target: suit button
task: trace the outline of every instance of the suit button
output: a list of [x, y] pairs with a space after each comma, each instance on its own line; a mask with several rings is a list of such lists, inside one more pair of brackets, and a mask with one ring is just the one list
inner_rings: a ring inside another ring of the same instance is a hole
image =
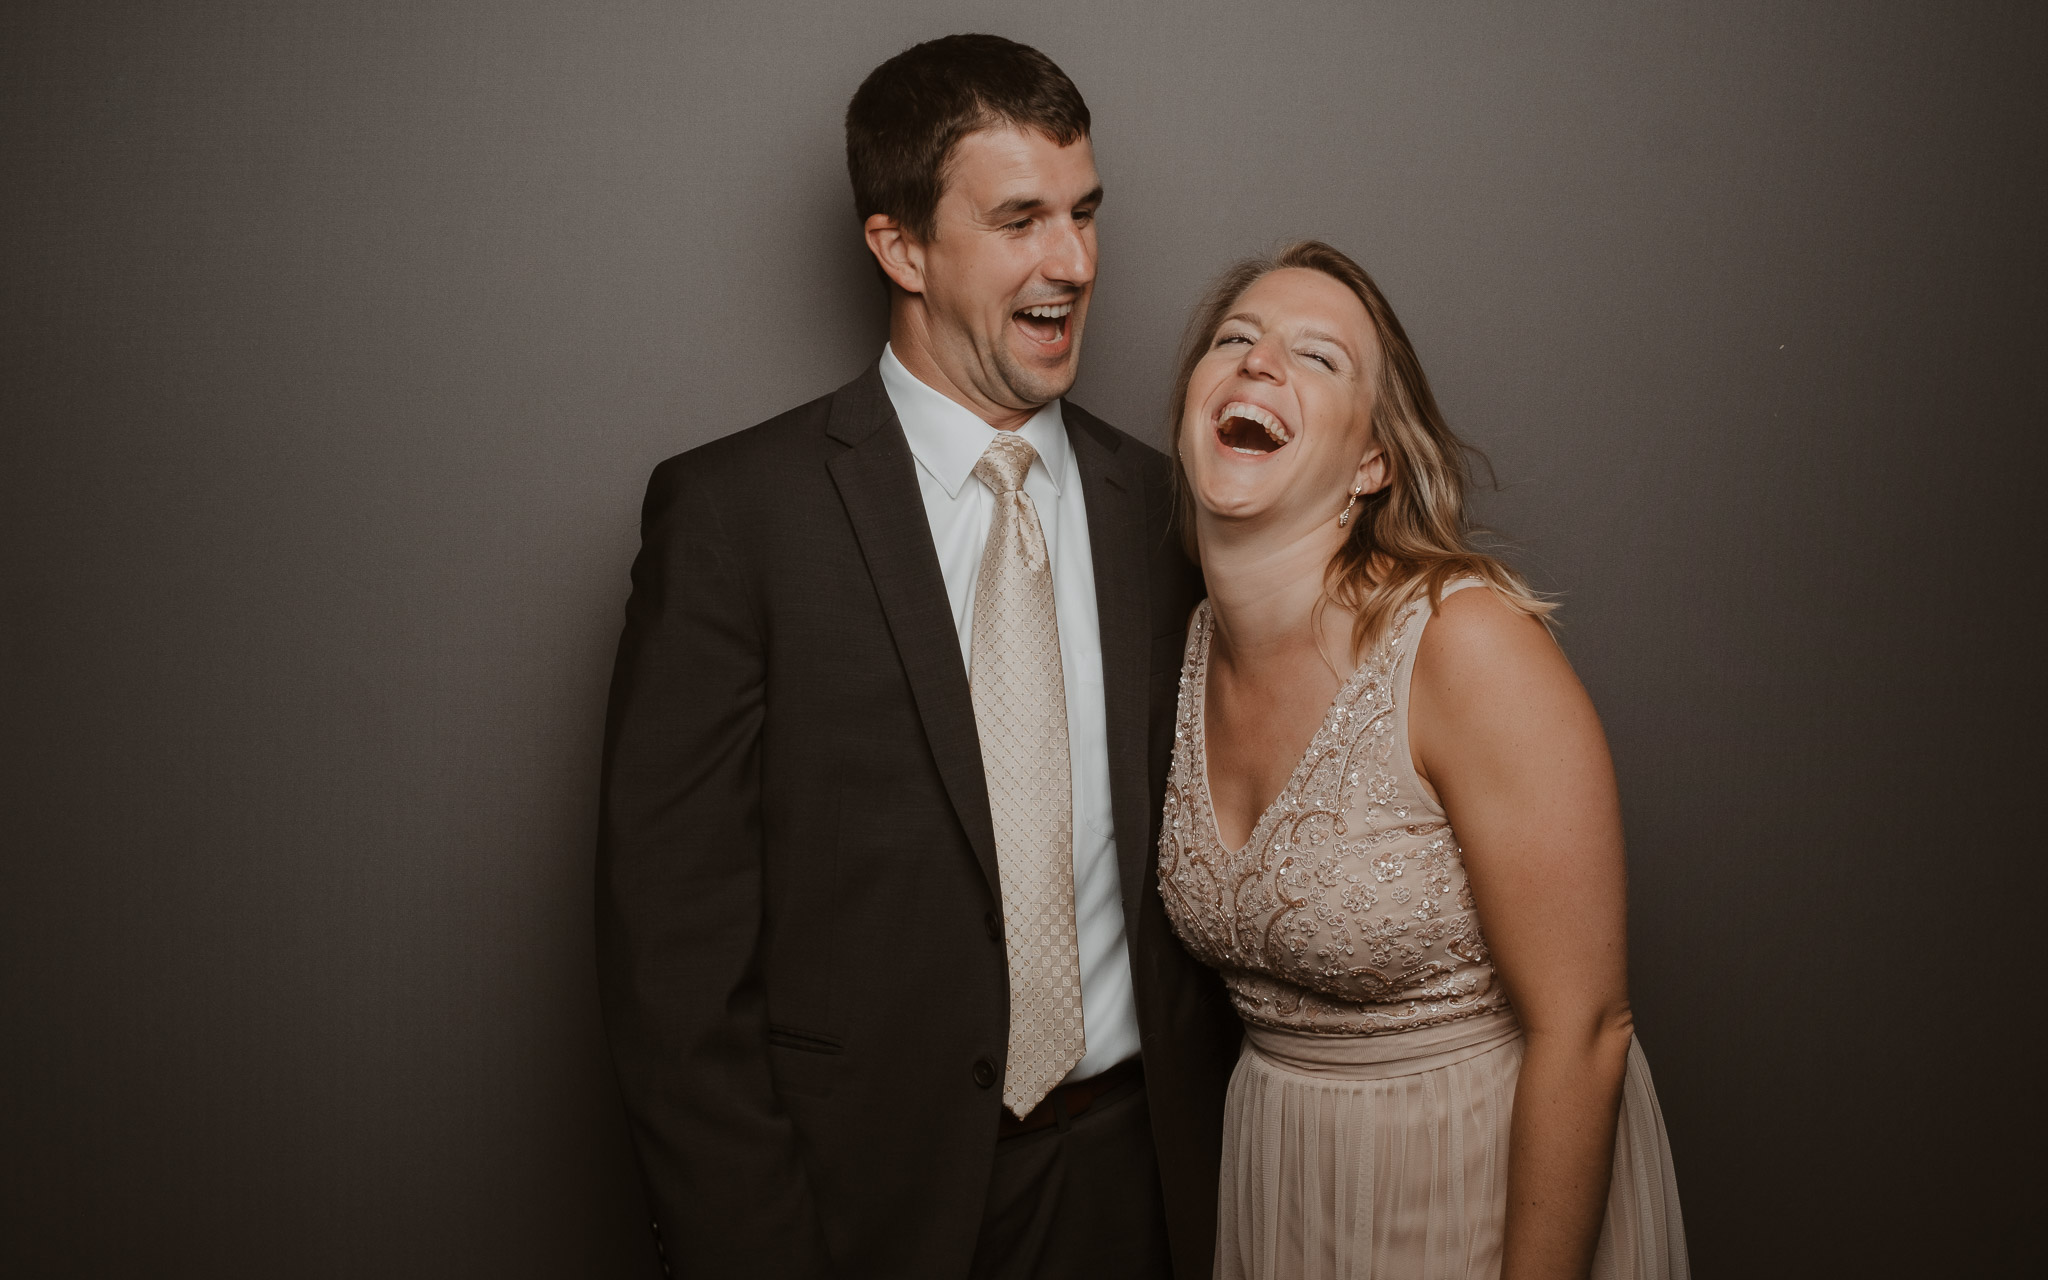
[[988, 935], [992, 941], [1001, 942], [1003, 936], [1002, 921], [994, 911], [985, 913], [984, 922]]
[[985, 1057], [975, 1062], [972, 1069], [972, 1075], [975, 1083], [980, 1087], [986, 1089], [994, 1085], [997, 1073], [992, 1062]]

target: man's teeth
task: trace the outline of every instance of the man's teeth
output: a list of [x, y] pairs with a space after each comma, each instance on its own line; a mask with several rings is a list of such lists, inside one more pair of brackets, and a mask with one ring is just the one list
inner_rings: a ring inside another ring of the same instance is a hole
[[1072, 303], [1067, 304], [1034, 306], [1023, 309], [1022, 313], [1035, 318], [1050, 319], [1064, 318], [1072, 311]]
[[1218, 416], [1218, 423], [1226, 422], [1233, 418], [1241, 418], [1259, 425], [1277, 442], [1282, 445], [1290, 442], [1291, 436], [1275, 415], [1257, 406], [1243, 402], [1231, 402]]

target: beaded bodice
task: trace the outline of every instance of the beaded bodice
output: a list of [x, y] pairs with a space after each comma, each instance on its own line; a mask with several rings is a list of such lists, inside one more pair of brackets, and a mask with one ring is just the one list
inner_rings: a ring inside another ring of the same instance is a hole
[[1509, 1007], [1489, 960], [1458, 844], [1443, 810], [1413, 770], [1404, 708], [1417, 645], [1432, 610], [1426, 596], [1405, 607], [1384, 639], [1342, 686], [1283, 790], [1259, 818], [1242, 850], [1226, 850], [1218, 834], [1208, 786], [1204, 710], [1212, 622], [1207, 601], [1197, 611], [1186, 647], [1159, 853], [1159, 881], [1167, 913], [1190, 952], [1221, 972], [1240, 1015], [1251, 1023], [1323, 1035], [1371, 1035], [1439, 1025]]

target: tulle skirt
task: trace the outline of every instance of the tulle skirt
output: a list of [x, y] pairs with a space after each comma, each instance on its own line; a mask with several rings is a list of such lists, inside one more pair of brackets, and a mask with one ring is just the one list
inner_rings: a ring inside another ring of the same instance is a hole
[[[1524, 1041], [1513, 1012], [1504, 1011], [1425, 1030], [1366, 1037], [1315, 1036], [1251, 1026], [1227, 1094], [1220, 1206], [1217, 1280], [1491, 1280], [1499, 1274], [1506, 1202], [1509, 1123]], [[1608, 1204], [1592, 1272], [1594, 1280], [1687, 1280], [1689, 1269], [1668, 1141], [1645, 1059], [1633, 1040], [1629, 1050]]]

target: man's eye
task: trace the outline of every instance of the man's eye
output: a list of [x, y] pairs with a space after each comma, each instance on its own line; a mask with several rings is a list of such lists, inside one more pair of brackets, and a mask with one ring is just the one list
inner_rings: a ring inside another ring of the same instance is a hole
[[1092, 221], [1095, 215], [1095, 211], [1091, 209], [1078, 210], [1073, 216], [1076, 222], [1085, 224]]
[[1021, 231], [1028, 230], [1031, 225], [1031, 219], [1022, 219], [1008, 224], [1007, 229], [1013, 231]]

